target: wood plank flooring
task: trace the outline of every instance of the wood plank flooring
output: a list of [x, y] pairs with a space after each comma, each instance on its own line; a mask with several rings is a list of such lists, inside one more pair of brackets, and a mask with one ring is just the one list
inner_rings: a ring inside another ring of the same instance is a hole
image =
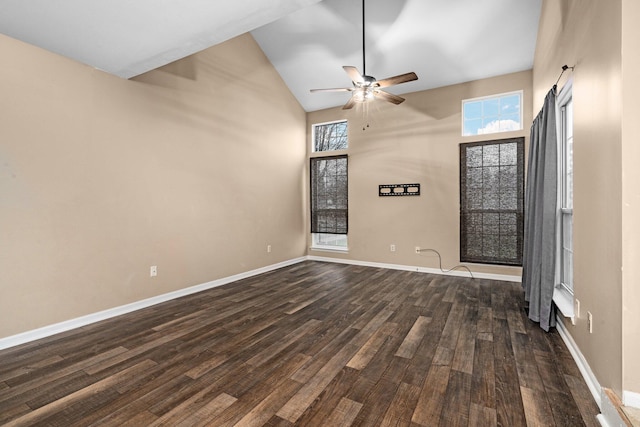
[[545, 333], [526, 317], [520, 284], [417, 273], [309, 261], [189, 296], [0, 352], [0, 425], [87, 426], [379, 426], [408, 427], [429, 426], [597, 426], [598, 408], [558, 332]]

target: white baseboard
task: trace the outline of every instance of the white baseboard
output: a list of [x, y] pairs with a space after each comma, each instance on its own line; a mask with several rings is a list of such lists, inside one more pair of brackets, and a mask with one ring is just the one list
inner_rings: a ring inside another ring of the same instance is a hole
[[607, 421], [603, 415], [602, 414], [598, 414], [596, 417], [596, 418], [602, 427], [612, 427]]
[[629, 391], [623, 391], [622, 401], [625, 406], [636, 408], [640, 408], [640, 393], [633, 392]]
[[[329, 262], [355, 265], [382, 268], [397, 270], [410, 271], [442, 275], [461, 277], [470, 277], [469, 272], [465, 270], [441, 271], [440, 269], [406, 265], [382, 263], [347, 259], [308, 255], [306, 259], [314, 261]], [[521, 276], [494, 274], [475, 272], [472, 273], [475, 278], [514, 282], [521, 283]]]
[[0, 350], [12, 347], [94, 323], [145, 308], [181, 297], [216, 287], [295, 264], [306, 260], [306, 257], [300, 257], [249, 271], [171, 292], [128, 304], [83, 316], [22, 333], [3, 338], [0, 338]]
[[600, 407], [601, 411], [597, 418], [600, 423], [603, 427], [626, 427], [627, 425], [620, 415], [617, 407], [615, 403], [611, 401], [607, 393], [603, 389], [602, 393], [602, 406]]
[[556, 327], [560, 335], [571, 354], [579, 369], [587, 385], [599, 408], [602, 409], [602, 390], [598, 380], [572, 337], [569, 333], [564, 324], [561, 317], [557, 315], [557, 325]]
[[609, 398], [600, 385], [600, 384], [583, 355], [562, 321], [560, 314], [557, 318], [557, 329], [561, 337], [569, 350], [581, 373], [589, 389], [601, 412], [596, 418], [602, 427], [626, 427], [625, 423], [621, 418], [614, 403]]

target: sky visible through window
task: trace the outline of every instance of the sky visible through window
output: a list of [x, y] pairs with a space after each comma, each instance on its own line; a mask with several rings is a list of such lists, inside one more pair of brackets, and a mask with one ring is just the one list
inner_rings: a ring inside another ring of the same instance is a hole
[[522, 130], [521, 92], [514, 92], [490, 97], [466, 100], [463, 101], [463, 136], [487, 134], [501, 132], [518, 130]]

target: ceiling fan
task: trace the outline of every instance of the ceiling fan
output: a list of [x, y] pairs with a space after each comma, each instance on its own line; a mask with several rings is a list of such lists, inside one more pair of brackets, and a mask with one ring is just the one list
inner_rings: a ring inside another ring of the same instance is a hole
[[377, 98], [390, 102], [397, 105], [401, 103], [406, 99], [381, 89], [403, 83], [413, 81], [418, 79], [417, 75], [413, 72], [411, 72], [379, 80], [366, 74], [365, 37], [365, 0], [362, 0], [362, 53], [363, 73], [361, 74], [355, 66], [343, 66], [343, 68], [351, 79], [353, 86], [344, 88], [311, 89], [311, 93], [318, 92], [352, 92], [352, 96], [342, 109], [352, 109], [356, 103], [363, 103], [371, 101]]

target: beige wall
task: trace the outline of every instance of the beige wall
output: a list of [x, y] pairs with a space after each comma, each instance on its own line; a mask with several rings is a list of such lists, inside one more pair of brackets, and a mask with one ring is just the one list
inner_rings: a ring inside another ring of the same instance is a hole
[[640, 116], [640, 82], [638, 78], [640, 71], [640, 28], [637, 21], [640, 16], [640, 3], [636, 0], [622, 0], [622, 80], [623, 84], [622, 99], [622, 208], [623, 292], [622, 302], [623, 324], [623, 388], [640, 394], [640, 241], [640, 128], [637, 121]]
[[[0, 312], [0, 338], [304, 255], [305, 239], [303, 201], [305, 150], [305, 114], [252, 38], [247, 34], [129, 82], [0, 35], [0, 51], [4, 59], [0, 72]], [[158, 278], [149, 279], [149, 266], [158, 265]], [[272, 244], [273, 252], [267, 255], [266, 244]]]
[[[530, 71], [403, 95], [407, 100], [399, 106], [378, 102], [370, 106], [366, 118], [360, 108], [346, 111], [338, 107], [307, 114], [307, 150], [311, 149], [311, 125], [346, 118], [349, 124], [349, 253], [344, 255], [313, 250], [309, 250], [309, 255], [343, 258], [354, 260], [434, 268], [438, 268], [438, 259], [431, 253], [415, 254], [415, 246], [436, 249], [443, 255], [443, 268], [451, 268], [459, 263], [459, 143], [519, 136], [528, 136], [532, 114], [532, 75]], [[507, 132], [486, 137], [461, 137], [461, 100], [524, 89], [524, 130], [517, 132]], [[382, 198], [378, 196], [378, 184], [421, 183], [421, 195], [414, 197]], [[520, 275], [520, 268], [469, 264], [472, 271], [510, 275]], [[390, 252], [390, 244], [396, 244], [396, 252]]]
[[[575, 297], [581, 302], [581, 313], [575, 326], [567, 325], [571, 334], [602, 386], [612, 388], [620, 394], [622, 387], [622, 275], [621, 270], [623, 257], [622, 224], [622, 130], [621, 1], [545, 0], [543, 4], [534, 64], [534, 113], [540, 109], [545, 95], [558, 78], [563, 64], [576, 67], [574, 73], [566, 73], [559, 85], [560, 89], [569, 78], [573, 78], [574, 126], [574, 279]], [[589, 334], [587, 324], [587, 310], [593, 314], [593, 334]]]

